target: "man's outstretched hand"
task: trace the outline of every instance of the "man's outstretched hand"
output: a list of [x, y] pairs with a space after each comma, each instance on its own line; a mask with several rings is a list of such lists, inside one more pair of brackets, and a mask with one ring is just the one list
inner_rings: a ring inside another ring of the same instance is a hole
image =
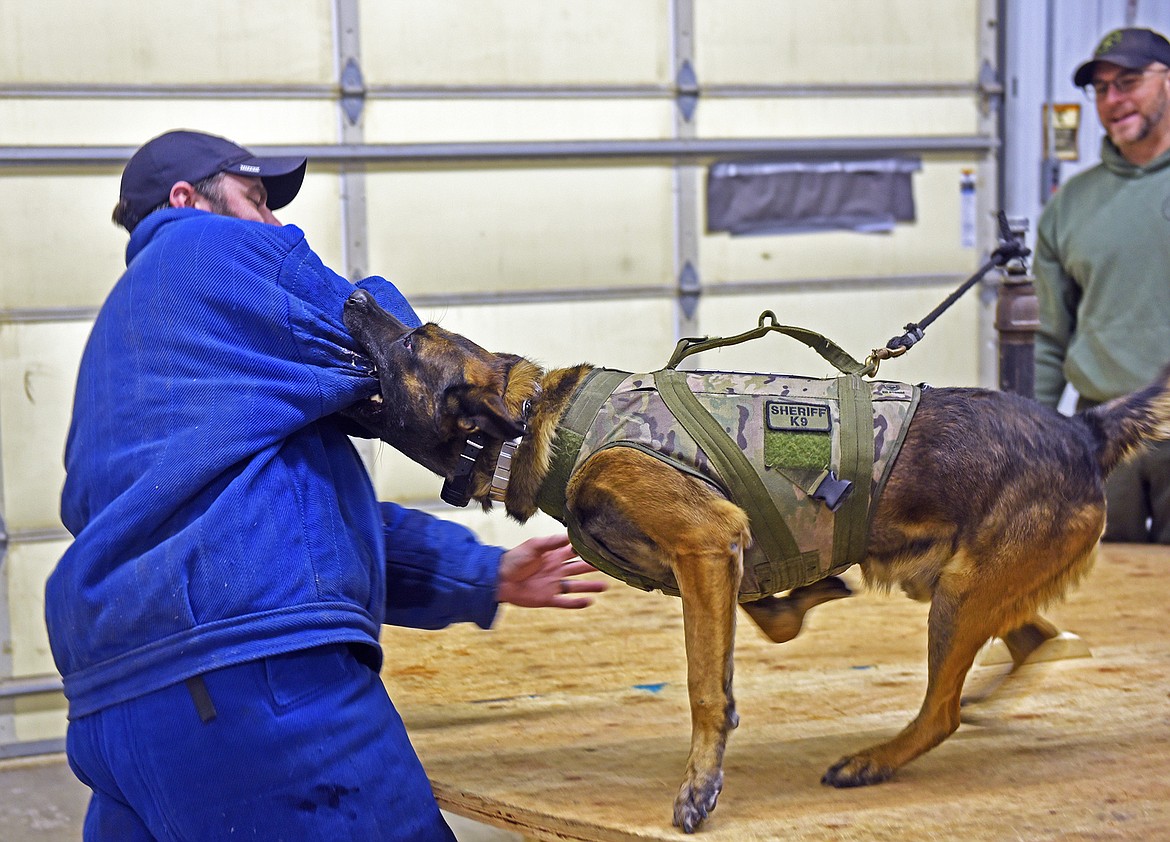
[[608, 585], [605, 581], [572, 578], [584, 573], [596, 572], [595, 568], [579, 558], [564, 534], [530, 539], [505, 552], [501, 557], [497, 601], [524, 607], [584, 608], [592, 604], [593, 598], [579, 595], [605, 591]]

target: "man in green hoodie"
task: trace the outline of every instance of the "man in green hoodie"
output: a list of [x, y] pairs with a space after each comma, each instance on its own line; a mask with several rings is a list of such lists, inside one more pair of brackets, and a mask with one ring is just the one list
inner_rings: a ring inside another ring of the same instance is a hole
[[[1037, 400], [1056, 407], [1067, 383], [1079, 393], [1078, 410], [1148, 385], [1170, 358], [1170, 41], [1149, 29], [1126, 28], [1107, 33], [1090, 59], [1079, 66], [1073, 77], [1094, 102], [1105, 132], [1099, 164], [1069, 180], [1051, 199], [1039, 221], [1035, 269], [1041, 326], [1036, 337], [1035, 392]], [[1163, 445], [1118, 468], [1107, 481], [1108, 517], [1105, 540], [1170, 544], [1170, 446]]]

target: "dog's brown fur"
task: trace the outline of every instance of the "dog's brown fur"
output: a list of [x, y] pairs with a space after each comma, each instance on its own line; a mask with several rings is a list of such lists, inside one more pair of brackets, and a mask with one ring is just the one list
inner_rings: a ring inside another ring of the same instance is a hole
[[[898, 768], [946, 739], [959, 725], [960, 690], [979, 648], [992, 636], [1004, 637], [1017, 663], [1055, 630], [1036, 613], [1084, 575], [1092, 563], [1105, 520], [1103, 481], [1110, 469], [1146, 441], [1170, 439], [1170, 366], [1158, 382], [1139, 392], [1068, 419], [1019, 396], [977, 389], [926, 389], [873, 516], [862, 573], [868, 586], [902, 589], [913, 598], [930, 602], [927, 688], [921, 710], [911, 723], [893, 738], [843, 758], [828, 769], [822, 782], [843, 788], [887, 780]], [[592, 455], [570, 479], [565, 498], [585, 532], [644, 571], [670, 570], [682, 596], [693, 738], [685, 776], [674, 806], [674, 824], [690, 833], [713, 809], [722, 785], [722, 757], [728, 733], [737, 723], [731, 690], [734, 631], [743, 552], [751, 537], [746, 513], [697, 480], [631, 448], [611, 448]], [[383, 401], [358, 404], [348, 413], [386, 441], [444, 477], [449, 477], [467, 435], [479, 429], [492, 438], [472, 476], [472, 495], [487, 508], [491, 474], [501, 441], [522, 433], [526, 403], [530, 408], [527, 431], [515, 454], [504, 507], [521, 522], [535, 514], [537, 493], [548, 471], [556, 427], [574, 391], [592, 367], [585, 365], [545, 372], [523, 358], [489, 352], [430, 323], [410, 332], [359, 291], [346, 305], [345, 324], [378, 364]], [[832, 579], [742, 607], [777, 643], [795, 637], [808, 607], [849, 593], [839, 580]]]

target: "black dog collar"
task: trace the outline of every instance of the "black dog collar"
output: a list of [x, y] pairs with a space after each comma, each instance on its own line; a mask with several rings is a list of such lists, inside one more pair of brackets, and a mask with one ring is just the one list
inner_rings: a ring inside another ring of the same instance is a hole
[[[489, 438], [482, 432], [478, 430], [467, 438], [454, 471], [450, 479], [445, 480], [441, 492], [441, 499], [451, 505], [458, 507], [466, 507], [471, 499], [470, 481], [475, 464]], [[493, 475], [490, 496], [493, 501], [503, 502], [510, 475], [511, 458], [528, 428], [528, 418], [531, 412], [532, 400], [526, 400], [523, 405], [521, 415], [522, 434], [516, 438], [502, 443]]]
[[441, 499], [448, 504], [458, 507], [466, 507], [471, 499], [470, 482], [475, 463], [486, 444], [487, 438], [481, 431], [476, 431], [466, 440], [452, 476], [444, 482], [441, 492]]

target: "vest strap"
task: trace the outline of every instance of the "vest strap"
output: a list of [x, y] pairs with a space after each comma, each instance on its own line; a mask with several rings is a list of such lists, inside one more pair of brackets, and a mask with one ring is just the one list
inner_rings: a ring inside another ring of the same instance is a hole
[[644, 591], [659, 591], [669, 596], [680, 597], [681, 593], [673, 576], [667, 572], [665, 581], [643, 576], [633, 571], [629, 570], [602, 545], [595, 541], [585, 532], [571, 512], [566, 511], [564, 521], [570, 541], [580, 557], [602, 572], [627, 584]]
[[617, 387], [630, 375], [626, 372], [609, 369], [595, 368], [587, 375], [571, 398], [569, 406], [559, 423], [553, 444], [549, 470], [536, 496], [535, 502], [539, 509], [564, 523], [565, 501], [565, 491], [586, 434], [601, 407]]
[[863, 559], [867, 537], [874, 454], [873, 411], [870, 385], [855, 373], [836, 378], [841, 423], [840, 438], [840, 477], [852, 483], [852, 491], [835, 513], [832, 572], [840, 571]]
[[781, 589], [787, 589], [807, 581], [809, 561], [800, 549], [758, 475], [743, 453], [722, 427], [705, 409], [691, 391], [684, 373], [669, 368], [654, 373], [655, 383], [662, 400], [678, 420], [704, 451], [725, 483], [731, 499], [743, 508], [748, 515], [754, 537], [778, 575], [777, 585]]

